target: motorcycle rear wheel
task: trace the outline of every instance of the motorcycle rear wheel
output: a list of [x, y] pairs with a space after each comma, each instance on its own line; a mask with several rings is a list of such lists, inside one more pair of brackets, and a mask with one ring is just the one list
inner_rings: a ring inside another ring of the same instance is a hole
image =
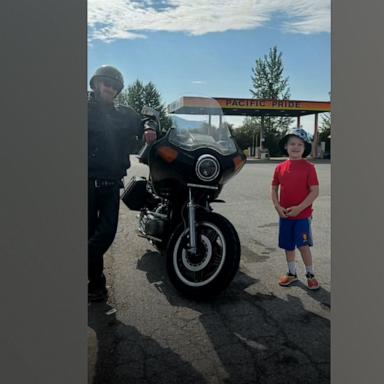
[[187, 296], [198, 298], [202, 298], [217, 294], [229, 285], [238, 270], [240, 261], [240, 242], [236, 231], [232, 224], [224, 217], [216, 213], [210, 212], [198, 212], [196, 219], [196, 239], [197, 251], [196, 255], [192, 255], [187, 251], [189, 240], [189, 228], [182, 224], [177, 227], [171, 237], [168, 243], [166, 252], [167, 260], [167, 269], [169, 277], [173, 285], [181, 292]]

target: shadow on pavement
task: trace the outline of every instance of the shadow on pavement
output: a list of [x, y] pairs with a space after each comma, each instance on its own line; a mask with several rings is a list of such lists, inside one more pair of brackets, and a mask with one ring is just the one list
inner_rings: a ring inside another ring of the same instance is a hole
[[320, 285], [320, 288], [316, 290], [309, 290], [306, 285], [303, 282], [299, 281], [294, 283], [301, 288], [313, 299], [317, 301], [321, 305], [327, 309], [329, 310], [331, 306], [331, 299], [330, 292], [326, 290], [322, 287]]
[[135, 327], [128, 326], [116, 319], [116, 313], [109, 315], [105, 313], [113, 309], [110, 305], [103, 303], [92, 303], [88, 308], [88, 325], [95, 331], [97, 339], [97, 353], [95, 366], [93, 372], [89, 372], [89, 376], [94, 378], [88, 381], [93, 384], [146, 384], [151, 383], [178, 384], [182, 383], [193, 384], [207, 383], [202, 376], [187, 362], [182, 360], [178, 355], [168, 348], [163, 347], [151, 338], [140, 334]]
[[[166, 276], [164, 259], [157, 252], [147, 251], [137, 263], [138, 269], [146, 272], [147, 280], [163, 293], [172, 306], [188, 308], [201, 314], [197, 317], [205, 329], [219, 359], [227, 374], [226, 378], [219, 381], [221, 383], [246, 384], [255, 383], [262, 384], [299, 383], [324, 384], [330, 382], [330, 324], [329, 320], [307, 310], [299, 298], [289, 294], [286, 301], [272, 294], [257, 293], [258, 280], [253, 278], [242, 272], [238, 272], [232, 284], [220, 295], [208, 301], [191, 301], [181, 296], [173, 287]], [[309, 292], [310, 296], [321, 302], [329, 301], [329, 293], [324, 290], [315, 292]], [[252, 285], [253, 294], [246, 292]], [[188, 321], [183, 329], [188, 333]]]

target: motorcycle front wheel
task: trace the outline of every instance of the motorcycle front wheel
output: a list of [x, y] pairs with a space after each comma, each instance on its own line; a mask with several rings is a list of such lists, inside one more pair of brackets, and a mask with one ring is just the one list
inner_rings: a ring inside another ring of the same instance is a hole
[[217, 294], [228, 286], [238, 270], [240, 261], [240, 242], [236, 231], [232, 224], [224, 217], [216, 213], [210, 212], [198, 212], [196, 219], [196, 242], [197, 250], [196, 254], [192, 254], [188, 251], [189, 245], [189, 228], [182, 223], [176, 228], [169, 241], [166, 252], [167, 256], [167, 269], [169, 277], [173, 285], [181, 292], [186, 295], [196, 298], [202, 298]]

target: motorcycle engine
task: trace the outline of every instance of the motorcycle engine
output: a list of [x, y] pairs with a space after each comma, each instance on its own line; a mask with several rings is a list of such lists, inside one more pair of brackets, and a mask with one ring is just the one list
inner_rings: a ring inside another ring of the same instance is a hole
[[167, 216], [156, 212], [147, 211], [143, 211], [140, 216], [139, 223], [139, 228], [143, 235], [146, 235], [160, 239], [162, 238], [164, 233], [165, 227], [167, 220]]

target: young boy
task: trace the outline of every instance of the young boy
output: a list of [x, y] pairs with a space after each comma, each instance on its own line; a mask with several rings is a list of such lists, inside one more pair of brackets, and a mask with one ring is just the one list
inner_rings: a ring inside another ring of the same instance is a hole
[[317, 198], [319, 191], [317, 174], [314, 165], [304, 159], [311, 152], [311, 141], [306, 132], [301, 128], [293, 128], [280, 140], [280, 147], [289, 158], [284, 162], [276, 166], [272, 182], [271, 197], [274, 205], [280, 217], [279, 226], [279, 247], [285, 250], [288, 267], [288, 273], [280, 277], [279, 282], [280, 286], [288, 286], [297, 279], [295, 256], [295, 247], [299, 249], [305, 266], [308, 289], [314, 290], [319, 288], [319, 284], [314, 275], [310, 248], [313, 244], [311, 230], [312, 203]]

